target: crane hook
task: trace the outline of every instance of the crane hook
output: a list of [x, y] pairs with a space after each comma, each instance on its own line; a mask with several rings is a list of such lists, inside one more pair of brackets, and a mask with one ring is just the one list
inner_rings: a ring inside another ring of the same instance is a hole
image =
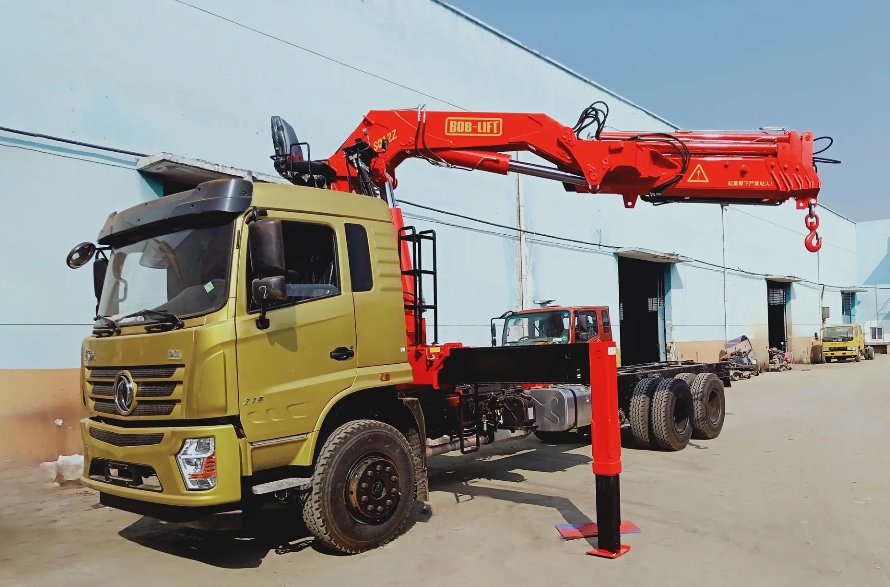
[[818, 236], [818, 232], [812, 230], [805, 238], [805, 246], [808, 251], [814, 253], [818, 252], [821, 248], [822, 244], [822, 239]]
[[822, 240], [818, 235], [817, 230], [820, 224], [818, 215], [814, 213], [816, 202], [811, 200], [808, 204], [808, 213], [805, 217], [805, 227], [809, 230], [809, 234], [805, 238], [805, 246], [807, 250], [814, 253], [820, 251], [822, 244]]

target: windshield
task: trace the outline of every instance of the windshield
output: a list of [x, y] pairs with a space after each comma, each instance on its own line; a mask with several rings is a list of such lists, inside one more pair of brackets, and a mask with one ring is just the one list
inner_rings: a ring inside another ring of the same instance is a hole
[[833, 327], [828, 327], [823, 330], [823, 340], [826, 342], [841, 342], [853, 340], [853, 330], [851, 326], [835, 326]]
[[503, 341], [504, 346], [549, 343], [568, 343], [570, 328], [570, 315], [568, 311], [553, 311], [516, 315], [507, 318], [504, 326]]
[[[226, 298], [233, 233], [233, 222], [223, 225], [182, 230], [113, 249], [106, 274], [99, 306], [99, 316], [113, 319], [142, 310], [160, 310], [182, 317], [206, 313], [221, 308]], [[143, 316], [132, 320], [153, 321], [153, 316]]]

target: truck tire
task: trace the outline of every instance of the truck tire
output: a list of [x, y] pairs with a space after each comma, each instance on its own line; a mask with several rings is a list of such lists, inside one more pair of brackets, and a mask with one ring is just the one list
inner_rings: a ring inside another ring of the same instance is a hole
[[874, 360], [875, 358], [875, 352], [874, 347], [867, 347], [867, 359], [870, 360]]
[[308, 530], [325, 546], [343, 553], [354, 554], [384, 545], [396, 537], [407, 520], [414, 502], [415, 486], [415, 465], [408, 442], [398, 430], [387, 424], [372, 420], [355, 420], [342, 425], [327, 438], [318, 455], [310, 489], [304, 505], [303, 516]]
[[691, 387], [694, 410], [693, 429], [693, 437], [701, 439], [712, 439], [718, 437], [722, 429], [725, 417], [725, 396], [723, 384], [714, 373], [702, 373], [696, 377]]
[[858, 352], [857, 352], [854, 358], [855, 362], [860, 362], [862, 353]]
[[632, 435], [639, 448], [647, 449], [653, 447], [650, 419], [651, 404], [654, 393], [662, 378], [645, 378], [638, 381], [632, 393], [628, 418]]
[[832, 362], [832, 358], [830, 357], [824, 357], [824, 362], [827, 364]]
[[696, 373], [681, 373], [674, 376], [675, 379], [681, 379], [691, 388], [692, 384], [694, 380], [697, 375]]
[[684, 449], [692, 435], [694, 412], [692, 396], [688, 385], [681, 379], [672, 378], [661, 380], [656, 389], [651, 402], [651, 424], [652, 434], [658, 447], [668, 451], [678, 451]]

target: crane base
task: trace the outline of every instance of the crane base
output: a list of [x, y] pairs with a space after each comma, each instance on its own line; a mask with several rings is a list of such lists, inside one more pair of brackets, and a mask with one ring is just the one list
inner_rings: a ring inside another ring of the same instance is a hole
[[618, 552], [613, 552], [603, 549], [596, 549], [590, 550], [585, 554], [611, 559], [615, 559], [627, 553], [630, 549], [630, 545], [620, 545]]

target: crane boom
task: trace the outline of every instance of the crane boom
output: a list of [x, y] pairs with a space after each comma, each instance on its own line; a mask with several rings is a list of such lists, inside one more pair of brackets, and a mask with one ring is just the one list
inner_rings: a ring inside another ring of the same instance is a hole
[[[707, 202], [729, 204], [778, 205], [794, 197], [799, 209], [808, 208], [806, 248], [814, 252], [819, 250], [818, 219], [814, 211], [821, 183], [814, 162], [814, 134], [810, 131], [746, 132], [730, 131], [604, 132], [607, 107], [598, 102], [585, 110], [575, 127], [568, 127], [545, 114], [497, 112], [449, 112], [418, 109], [370, 111], [333, 156], [315, 165], [324, 167], [325, 184], [332, 189], [386, 197], [386, 189], [397, 187], [396, 167], [408, 158], [422, 158], [433, 164], [501, 174], [512, 172], [561, 181], [567, 190], [583, 193], [607, 193], [623, 195], [626, 208], [633, 208], [638, 198], [651, 203], [684, 202]], [[540, 165], [516, 160], [509, 154], [519, 151], [531, 152], [551, 165]], [[581, 131], [595, 124], [595, 133], [581, 139]]]

